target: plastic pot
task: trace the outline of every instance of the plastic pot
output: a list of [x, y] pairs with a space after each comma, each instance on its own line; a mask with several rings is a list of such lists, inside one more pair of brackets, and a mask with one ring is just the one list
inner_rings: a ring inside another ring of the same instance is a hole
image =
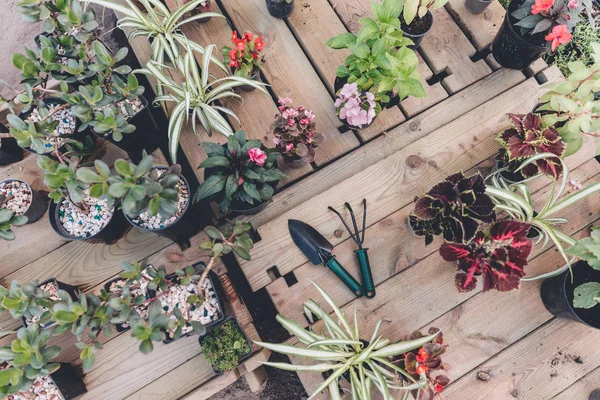
[[548, 44], [544, 38], [546, 33], [539, 33], [535, 35], [526, 35], [527, 40], [518, 33], [514, 24], [518, 21], [510, 15], [525, 1], [523, 0], [512, 0], [506, 13], [504, 21], [492, 44], [492, 53], [496, 61], [503, 67], [522, 70], [528, 66], [535, 60], [539, 58], [549, 50]]
[[[235, 317], [230, 316], [224, 319], [214, 326], [213, 330], [226, 323], [229, 321], [233, 321], [240, 331], [244, 339], [248, 345], [250, 349], [248, 353], [239, 359], [238, 360], [238, 365], [242, 363], [249, 358], [252, 354], [252, 344], [246, 335], [244, 331]], [[215, 369], [211, 362], [211, 367], [216, 375], [220, 375], [225, 371], [220, 371]], [[202, 347], [202, 343], [206, 335], [199, 337], [200, 348]]]
[[292, 14], [295, 4], [295, 0], [291, 0], [289, 3], [285, 0], [266, 0], [267, 9], [271, 16], [282, 19], [288, 18]]
[[114, 209], [113, 214], [109, 222], [101, 231], [94, 235], [86, 238], [72, 235], [66, 230], [60, 222], [59, 214], [60, 206], [64, 200], [63, 198], [59, 203], [50, 202], [49, 211], [49, 220], [54, 231], [62, 237], [68, 240], [87, 241], [97, 243], [114, 244], [124, 235], [129, 225], [123, 214], [120, 210]]
[[[260, 76], [260, 70], [257, 69], [252, 75], [249, 79], [260, 82], [262, 82]], [[252, 86], [248, 85], [242, 85], [237, 87], [239, 88], [239, 89], [246, 92], [251, 92], [255, 90], [256, 88]], [[232, 73], [235, 73], [235, 70], [233, 68], [231, 69]]]
[[492, 0], [465, 0], [465, 6], [468, 11], [474, 14], [480, 14], [485, 11], [485, 10], [492, 2]]
[[593, 328], [600, 329], [600, 304], [590, 309], [576, 308], [573, 305], [574, 290], [582, 284], [590, 282], [600, 282], [600, 271], [594, 269], [584, 261], [579, 261], [572, 266], [573, 276], [573, 282], [571, 279], [571, 272], [568, 270], [557, 276], [547, 279], [542, 283], [541, 290], [541, 297], [544, 304], [548, 311], [559, 318], [567, 319], [582, 323]]
[[[192, 201], [192, 194], [190, 186], [186, 178], [182, 174], [181, 177], [188, 189], [189, 200], [186, 206], [182, 213], [177, 220], [170, 225], [155, 229], [145, 228], [138, 225], [125, 213], [126, 220], [133, 226], [140, 230], [152, 232], [160, 236], [168, 238], [178, 244], [183, 251], [191, 246], [190, 240], [194, 235], [198, 233], [201, 227], [198, 223], [202, 211], [199, 207], [191, 205]], [[169, 168], [164, 166], [159, 166], [151, 168], [165, 170]]]
[[282, 155], [283, 163], [283, 164], [289, 168], [294, 169], [298, 169], [303, 167], [306, 163], [302, 158], [291, 158], [283, 156]]
[[[226, 296], [220, 280], [217, 274], [211, 270], [208, 275], [207, 278], [210, 282], [214, 290], [215, 297], [217, 301], [221, 316], [217, 319], [205, 325], [206, 333], [208, 333], [227, 318], [225, 315], [224, 301], [223, 300]], [[205, 262], [199, 262], [193, 265], [193, 267], [198, 269], [199, 273], [201, 274], [206, 266]], [[168, 344], [177, 340], [170, 338], [167, 337], [162, 343]], [[192, 331], [182, 335], [181, 337], [188, 337], [194, 335], [196, 331]], [[177, 274], [173, 273], [167, 276], [167, 279], [173, 279], [177, 278]]]
[[93, 132], [99, 137], [107, 140], [127, 152], [132, 162], [137, 163], [141, 161], [143, 149], [150, 154], [159, 147], [161, 139], [159, 128], [149, 108], [147, 99], [143, 96], [139, 96], [143, 106], [143, 108], [130, 118], [128, 122], [136, 127], [135, 131], [129, 134], [125, 133], [120, 141], [114, 140], [111, 134], [105, 135]]
[[[9, 137], [7, 138], [0, 138], [0, 166], [8, 165], [23, 160], [23, 151], [18, 145], [15, 138]], [[4, 125], [0, 123], [0, 134], [4, 134], [9, 133], [9, 129]]]
[[75, 367], [67, 363], [60, 363], [61, 367], [55, 372], [51, 376], [52, 379], [61, 393], [65, 400], [75, 399], [87, 392], [85, 384], [81, 376]]
[[32, 195], [31, 202], [28, 209], [22, 214], [28, 218], [27, 224], [34, 223], [42, 217], [46, 211], [48, 201], [48, 197], [38, 191], [32, 189], [29, 184], [19, 179], [11, 179], [13, 178], [0, 181], [0, 183], [5, 182], [17, 181], [27, 186]]
[[[79, 298], [79, 290], [74, 286], [63, 283], [59, 281], [55, 278], [50, 278], [37, 285], [37, 287], [41, 287], [48, 283], [52, 282], [57, 286], [58, 290], [62, 290], [68, 293], [72, 300], [75, 301]], [[57, 322], [50, 321], [44, 325], [40, 325], [42, 329], [47, 329], [57, 325]], [[26, 322], [26, 318], [22, 316], [22, 323], [25, 328], [28, 326]]]
[[[110, 287], [113, 282], [117, 282], [122, 281], [126, 283], [127, 279], [119, 277], [117, 277], [105, 283], [104, 288], [104, 290], [108, 293], [110, 293]], [[124, 326], [124, 324], [116, 324], [115, 327], [116, 331], [120, 333], [126, 331], [130, 329], [130, 326]], [[146, 293], [145, 294], [146, 299], [154, 298], [155, 296], [155, 292], [151, 290], [147, 289]]]
[[402, 16], [400, 17], [401, 27], [404, 36], [412, 40], [415, 44], [408, 46], [408, 47], [414, 50], [420, 47], [422, 41], [425, 36], [430, 31], [434, 21], [432, 13], [428, 10], [423, 18], [418, 18], [418, 15], [410, 24], [406, 24]]

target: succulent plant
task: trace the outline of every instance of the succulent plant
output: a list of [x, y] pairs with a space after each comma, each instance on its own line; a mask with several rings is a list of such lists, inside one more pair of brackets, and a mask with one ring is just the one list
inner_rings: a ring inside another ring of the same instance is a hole
[[459, 173], [449, 176], [443, 181], [434, 186], [426, 195], [415, 198], [415, 207], [409, 218], [414, 231], [418, 236], [425, 236], [427, 245], [431, 243], [434, 235], [443, 234], [445, 240], [453, 242], [466, 243], [475, 237], [481, 223], [486, 224], [495, 221], [494, 204], [491, 198], [485, 193], [486, 187], [481, 174], [476, 174], [466, 178], [461, 171]]
[[194, 197], [194, 202], [209, 198], [219, 201], [221, 211], [226, 212], [233, 201], [249, 204], [261, 203], [269, 200], [274, 194], [273, 183], [287, 176], [274, 166], [278, 155], [277, 149], [265, 149], [260, 140], [246, 140], [246, 131], [237, 131], [235, 135], [229, 136], [226, 148], [220, 145], [210, 142], [205, 142], [201, 144], [209, 157], [201, 163], [198, 168], [211, 169], [205, 181], [201, 184]]
[[456, 286], [460, 292], [467, 292], [476, 288], [477, 276], [481, 275], [483, 280], [483, 292], [493, 289], [501, 291], [510, 291], [518, 288], [521, 279], [525, 274], [524, 268], [527, 264], [530, 253], [533, 245], [531, 240], [526, 237], [532, 225], [527, 223], [510, 220], [504, 220], [492, 224], [488, 231], [481, 231], [468, 244], [447, 242], [442, 245], [439, 251], [444, 260], [458, 263], [459, 272], [456, 276]]
[[15, 239], [15, 234], [12, 229], [15, 226], [21, 226], [27, 223], [28, 219], [26, 216], [20, 215], [19, 216], [15, 215], [13, 211], [1, 207], [3, 200], [1, 195], [0, 198], [0, 238], [7, 241], [11, 241]]
[[562, 173], [562, 164], [558, 158], [564, 156], [566, 145], [554, 127], [543, 127], [541, 115], [530, 113], [525, 115], [521, 114], [507, 114], [512, 126], [499, 134], [497, 139], [503, 146], [500, 153], [500, 158], [514, 171], [514, 166], [520, 166], [523, 161], [538, 154], [549, 153], [556, 155], [557, 157], [539, 159], [519, 171], [525, 179], [542, 173], [554, 179], [558, 179]]

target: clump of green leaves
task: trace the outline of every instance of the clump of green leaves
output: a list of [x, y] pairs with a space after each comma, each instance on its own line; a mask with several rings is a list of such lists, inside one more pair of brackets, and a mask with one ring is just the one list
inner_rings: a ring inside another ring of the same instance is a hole
[[572, 39], [567, 43], [558, 47], [556, 51], [547, 53], [543, 58], [549, 66], [555, 64], [561, 71], [563, 75], [568, 77], [571, 73], [568, 67], [569, 63], [576, 61], [581, 61], [587, 68], [595, 63], [593, 52], [592, 43], [600, 43], [600, 31], [592, 27], [587, 19], [582, 19], [575, 27], [572, 33]]
[[[580, 259], [588, 263], [590, 267], [600, 271], [600, 227], [594, 227], [591, 232], [591, 236], [578, 240], [574, 245], [567, 249], [568, 254], [576, 256]], [[574, 289], [574, 306], [578, 308], [583, 308], [588, 309], [600, 304], [600, 282], [587, 282]]]
[[352, 53], [336, 71], [336, 76], [350, 83], [357, 83], [360, 92], [368, 91], [376, 95], [376, 98], [396, 89], [401, 101], [408, 96], [421, 97], [426, 97], [426, 93], [421, 82], [418, 70], [418, 60], [415, 52], [407, 47], [413, 43], [410, 39], [403, 36], [399, 18], [403, 8], [402, 2], [394, 0], [385, 0], [381, 3], [377, 0], [370, 2], [374, 18], [364, 17], [359, 21], [362, 26], [358, 35], [351, 33], [345, 33], [328, 40], [325, 45], [335, 49], [349, 49]]
[[244, 260], [250, 260], [250, 251], [253, 247], [253, 242], [248, 232], [253, 228], [250, 223], [240, 221], [236, 221], [232, 224], [228, 224], [221, 227], [219, 229], [213, 226], [208, 226], [203, 230], [212, 239], [201, 244], [200, 249], [211, 251], [211, 257], [220, 257], [224, 254], [228, 254], [232, 251], [237, 255]]
[[4, 196], [0, 194], [0, 239], [11, 241], [15, 239], [15, 234], [12, 229], [15, 226], [21, 226], [27, 223], [27, 217], [22, 215], [18, 216], [14, 214], [14, 212], [1, 206], [4, 201]]
[[237, 367], [239, 360], [250, 353], [251, 349], [244, 337], [235, 319], [230, 319], [218, 326], [201, 339], [201, 346], [203, 354], [215, 370], [220, 372], [233, 370]]
[[[9, 290], [0, 285], [0, 312], [9, 311], [13, 318], [30, 320], [36, 316], [40, 324], [44, 325], [51, 321], [51, 314], [49, 310], [52, 306], [54, 302], [50, 297], [49, 293], [42, 290], [39, 286], [37, 281], [33, 281], [22, 285], [17, 281], [12, 281]], [[58, 289], [57, 294], [58, 297], [66, 300], [70, 296], [65, 292]]]

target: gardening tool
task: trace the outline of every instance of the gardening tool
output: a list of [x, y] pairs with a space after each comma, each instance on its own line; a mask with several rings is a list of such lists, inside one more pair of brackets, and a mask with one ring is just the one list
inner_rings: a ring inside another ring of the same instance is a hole
[[354, 230], [348, 225], [340, 213], [330, 206], [327, 208], [337, 214], [349, 233], [352, 239], [358, 246], [358, 250], [355, 250], [360, 267], [366, 298], [371, 298], [375, 297], [376, 293], [368, 255], [368, 248], [362, 248], [365, 236], [366, 214], [367, 208], [366, 199], [363, 199], [363, 216], [362, 229], [359, 230], [353, 210], [348, 202], [345, 203], [345, 207], [349, 210], [351, 217]]
[[358, 297], [363, 297], [363, 290], [361, 286], [344, 268], [337, 260], [335, 255], [330, 254], [334, 246], [316, 230], [311, 226], [301, 221], [295, 220], [288, 220], [288, 226], [292, 239], [297, 246], [314, 265], [322, 264], [331, 269], [354, 294]]

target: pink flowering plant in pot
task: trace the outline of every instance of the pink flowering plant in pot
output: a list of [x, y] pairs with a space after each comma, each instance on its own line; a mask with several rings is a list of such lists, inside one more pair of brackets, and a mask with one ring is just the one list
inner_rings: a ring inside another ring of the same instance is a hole
[[324, 136], [316, 131], [315, 115], [311, 111], [302, 106], [296, 108], [291, 106], [292, 99], [288, 98], [279, 98], [279, 113], [275, 114], [275, 119], [271, 128], [274, 135], [274, 142], [277, 149], [283, 157], [285, 163], [291, 166], [297, 165], [298, 163], [311, 162], [315, 160], [315, 148], [319, 146], [324, 140]]
[[370, 126], [374, 119], [381, 111], [381, 104], [375, 99], [375, 95], [370, 92], [359, 92], [357, 83], [345, 84], [338, 94], [335, 103], [338, 117], [349, 127], [361, 129]]
[[278, 181], [287, 176], [276, 167], [276, 161], [279, 155], [277, 149], [266, 149], [260, 140], [247, 140], [245, 131], [238, 131], [233, 135], [229, 136], [227, 144], [223, 146], [212, 142], [201, 143], [208, 157], [198, 168], [205, 168], [205, 179], [198, 189], [194, 197], [194, 202], [206, 199], [218, 201], [221, 212], [226, 213], [231, 207], [237, 210], [257, 206], [266, 202], [273, 196]]

